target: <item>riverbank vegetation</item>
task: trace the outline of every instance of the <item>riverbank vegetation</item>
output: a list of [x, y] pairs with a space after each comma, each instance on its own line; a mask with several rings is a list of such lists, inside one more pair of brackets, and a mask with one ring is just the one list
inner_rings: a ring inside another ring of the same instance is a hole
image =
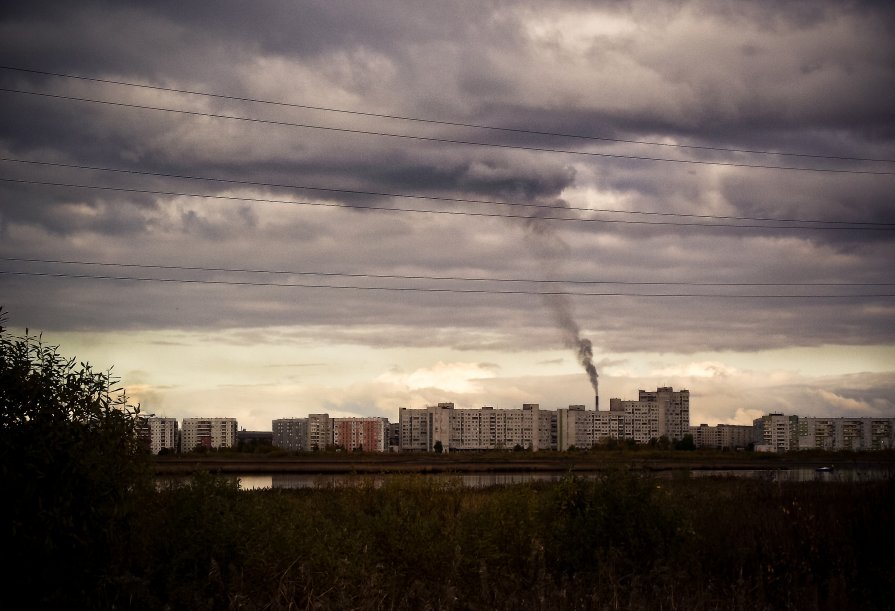
[[781, 609], [889, 609], [895, 580], [895, 562], [889, 552], [895, 544], [895, 488], [892, 481], [779, 483], [757, 480], [700, 478], [658, 479], [622, 471], [607, 471], [601, 478], [583, 479], [571, 474], [560, 482], [476, 489], [419, 475], [396, 476], [380, 483], [360, 477], [350, 485], [306, 490], [241, 490], [232, 480], [200, 474], [191, 483], [162, 488], [146, 496], [138, 518], [121, 535], [105, 566], [75, 591], [55, 590], [61, 583], [50, 579], [39, 592], [50, 602], [69, 601], [82, 594], [92, 608], [169, 609]]

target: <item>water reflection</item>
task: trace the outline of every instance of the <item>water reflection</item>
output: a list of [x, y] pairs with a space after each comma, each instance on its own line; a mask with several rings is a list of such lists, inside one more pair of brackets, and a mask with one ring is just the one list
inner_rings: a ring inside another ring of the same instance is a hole
[[[710, 469], [690, 470], [683, 469], [652, 472], [652, 477], [665, 478], [749, 478], [778, 482], [806, 482], [810, 481], [853, 482], [895, 478], [895, 472], [884, 469], [839, 469], [828, 472], [818, 471], [813, 468], [791, 469], [753, 469], [731, 470]], [[380, 486], [390, 478], [402, 477], [396, 474], [369, 475], [333, 474], [322, 475], [306, 474], [242, 474], [231, 476], [239, 481], [242, 490], [275, 489], [303, 489], [340, 487], [356, 485], [367, 485]], [[479, 488], [539, 482], [552, 482], [560, 480], [565, 474], [561, 472], [522, 472], [518, 473], [427, 474], [420, 477], [447, 482], [460, 482], [464, 487]], [[600, 476], [600, 472], [577, 472], [575, 476], [588, 478]], [[179, 478], [184, 482], [190, 478]], [[166, 478], [171, 481], [178, 478]]]

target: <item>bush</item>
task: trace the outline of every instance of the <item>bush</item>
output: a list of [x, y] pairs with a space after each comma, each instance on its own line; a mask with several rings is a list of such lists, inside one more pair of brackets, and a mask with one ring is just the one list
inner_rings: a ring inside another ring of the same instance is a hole
[[132, 406], [109, 373], [95, 373], [89, 365], [62, 357], [55, 346], [45, 346], [39, 336], [12, 337], [4, 327], [5, 315], [0, 311], [0, 484], [3, 490], [3, 525], [7, 557], [14, 560], [4, 574], [16, 591], [33, 592], [41, 599], [42, 605], [79, 606], [99, 590], [119, 581], [118, 562], [127, 552], [131, 521], [135, 518], [140, 498], [153, 486], [147, 454], [134, 433], [137, 408]]

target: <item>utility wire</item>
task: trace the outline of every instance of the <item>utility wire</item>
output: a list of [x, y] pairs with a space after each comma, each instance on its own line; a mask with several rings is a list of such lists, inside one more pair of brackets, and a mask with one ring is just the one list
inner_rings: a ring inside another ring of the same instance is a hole
[[808, 219], [796, 219], [757, 217], [747, 217], [661, 212], [554, 206], [549, 205], [402, 194], [318, 187], [314, 186], [292, 185], [152, 172], [144, 171], [18, 159], [0, 157], [0, 161], [141, 175], [158, 177], [219, 182], [243, 185], [320, 191], [403, 198], [556, 210], [670, 217], [763, 222], [798, 223], [813, 223], [817, 225], [753, 225], [738, 223], [682, 223], [666, 221], [644, 221], [572, 217], [550, 217], [459, 211], [432, 210], [381, 206], [352, 206], [345, 204], [220, 195], [106, 186], [7, 178], [0, 177], [0, 182], [147, 194], [241, 201], [341, 208], [359, 210], [370, 210], [506, 218], [650, 225], [779, 229], [881, 230], [886, 231], [895, 229], [895, 223]]
[[39, 92], [0, 87], [0, 92], [46, 97], [56, 99], [94, 103], [126, 108], [149, 110], [187, 115], [240, 121], [287, 127], [322, 130], [334, 132], [395, 138], [426, 142], [432, 142], [506, 149], [566, 154], [592, 157], [689, 164], [710, 166], [826, 173], [835, 173], [861, 175], [895, 175], [895, 171], [827, 168], [760, 164], [748, 164], [729, 162], [670, 158], [551, 148], [481, 142], [477, 141], [442, 138], [326, 126], [198, 111], [153, 106]]
[[792, 295], [768, 294], [721, 294], [699, 293], [645, 293], [611, 292], [591, 293], [585, 292], [506, 290], [430, 288], [414, 287], [373, 287], [367, 286], [239, 281], [143, 277], [135, 276], [117, 276], [0, 270], [0, 274], [39, 277], [128, 281], [214, 285], [266, 287], [329, 289], [372, 291], [440, 293], [465, 294], [518, 295], [540, 295], [544, 296], [561, 295], [576, 297], [613, 297], [617, 296], [659, 298], [668, 297], [684, 298], [688, 297], [734, 299], [823, 299], [888, 298], [895, 297], [895, 293], [843, 295], [826, 295], [814, 294]]
[[359, 116], [397, 120], [455, 127], [459, 127], [543, 136], [674, 148], [739, 153], [797, 157], [849, 161], [895, 163], [895, 159], [872, 158], [832, 155], [825, 155], [786, 151], [775, 151], [719, 147], [615, 138], [600, 136], [553, 132], [470, 123], [431, 119], [401, 115], [386, 114], [269, 100], [256, 98], [145, 84], [119, 80], [68, 74], [0, 65], [0, 69], [40, 75], [117, 85], [236, 101], [262, 104], [275, 106], [328, 112]]
[[586, 285], [661, 286], [722, 287], [770, 287], [774, 286], [797, 287], [872, 287], [895, 286], [895, 282], [883, 283], [781, 282], [763, 282], [759, 283], [733, 282], [712, 283], [708, 282], [596, 280], [504, 278], [381, 274], [334, 272], [229, 268], [129, 263], [85, 261], [77, 260], [0, 257], [0, 261], [51, 264], [95, 266], [119, 268], [127, 268], [190, 271], [280, 275], [383, 279], [440, 281], [553, 284]]

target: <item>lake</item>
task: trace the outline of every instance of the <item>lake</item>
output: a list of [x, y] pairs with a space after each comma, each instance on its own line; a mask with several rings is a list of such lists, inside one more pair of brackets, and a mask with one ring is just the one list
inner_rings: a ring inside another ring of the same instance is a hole
[[[895, 471], [884, 469], [868, 469], [846, 468], [823, 472], [811, 467], [786, 469], [674, 469], [648, 472], [651, 476], [659, 479], [684, 477], [695, 478], [727, 477], [754, 478], [778, 482], [833, 481], [845, 481], [853, 482], [894, 478]], [[239, 480], [241, 489], [252, 490], [272, 488], [281, 489], [330, 488], [372, 482], [375, 487], [391, 478], [402, 477], [400, 473], [371, 475], [335, 474], [287, 474], [230, 474], [223, 477]], [[484, 472], [486, 473], [430, 474], [414, 476], [443, 481], [459, 481], [464, 487], [478, 488], [518, 484], [559, 481], [566, 472], [520, 472], [504, 473]], [[163, 482], [189, 481], [189, 476], [159, 476], [156, 481]], [[576, 472], [577, 477], [598, 477], [602, 472]]]

